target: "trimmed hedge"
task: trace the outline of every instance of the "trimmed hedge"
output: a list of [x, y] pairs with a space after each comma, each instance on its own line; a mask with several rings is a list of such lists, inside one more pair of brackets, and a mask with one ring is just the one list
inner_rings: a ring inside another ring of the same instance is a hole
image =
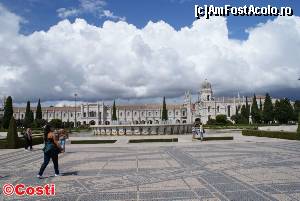
[[[38, 137], [33, 137], [32, 140], [32, 144], [34, 145], [43, 144], [44, 142], [44, 140], [42, 136], [36, 136]], [[0, 142], [0, 149], [8, 149], [10, 148], [8, 144], [6, 139], [1, 139]], [[21, 138], [20, 136], [19, 141], [16, 148], [20, 148], [25, 147], [25, 140], [22, 136]]]
[[110, 143], [114, 143], [118, 140], [77, 140], [75, 141], [71, 141], [71, 144], [105, 144]]
[[[207, 141], [222, 140], [233, 140], [234, 139], [233, 136], [219, 136], [221, 137], [216, 136], [214, 137], [205, 137], [204, 136], [203, 141]], [[193, 139], [201, 140], [201, 138], [195, 138]]]
[[233, 124], [235, 125], [204, 125], [204, 128], [207, 129], [256, 129], [259, 127], [256, 125], [252, 125], [246, 124], [248, 125]]
[[178, 142], [178, 138], [165, 138], [157, 139], [153, 139], [149, 138], [151, 139], [133, 139], [129, 140], [129, 143], [141, 143], [156, 142]]
[[275, 138], [283, 139], [294, 140], [300, 140], [300, 136], [295, 132], [291, 132], [275, 131], [271, 131], [253, 130], [243, 130], [241, 135], [248, 136], [264, 137]]

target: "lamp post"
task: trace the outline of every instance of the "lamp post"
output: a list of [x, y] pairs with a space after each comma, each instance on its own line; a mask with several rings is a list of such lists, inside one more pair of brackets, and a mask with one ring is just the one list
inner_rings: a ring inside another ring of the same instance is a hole
[[77, 96], [77, 93], [74, 94], [75, 100], [75, 122], [74, 127], [77, 128], [77, 117], [76, 104], [77, 98], [76, 100]]

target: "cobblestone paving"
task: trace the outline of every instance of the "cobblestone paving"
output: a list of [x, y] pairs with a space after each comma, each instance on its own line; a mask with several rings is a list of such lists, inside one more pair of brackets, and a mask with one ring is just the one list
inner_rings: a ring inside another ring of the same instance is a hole
[[[60, 155], [59, 163], [63, 177], [53, 177], [53, 167], [50, 163], [45, 172], [45, 179], [39, 179], [35, 177], [42, 161], [42, 150], [27, 152], [20, 150], [10, 153], [0, 154], [0, 185], [7, 183], [15, 184], [20, 183], [33, 185], [55, 183], [57, 195], [48, 200], [156, 200], [160, 201], [175, 200], [205, 200], [210, 201], [225, 200], [246, 201], [255, 200], [285, 200], [289, 201], [300, 200], [300, 143], [291, 141], [279, 141], [281, 142], [249, 143], [232, 143], [220, 144], [198, 143], [191, 145], [157, 146], [146, 146], [140, 145], [124, 147], [112, 147], [69, 145], [65, 154]], [[0, 200], [47, 200], [47, 198], [33, 197], [4, 197], [1, 190]]]

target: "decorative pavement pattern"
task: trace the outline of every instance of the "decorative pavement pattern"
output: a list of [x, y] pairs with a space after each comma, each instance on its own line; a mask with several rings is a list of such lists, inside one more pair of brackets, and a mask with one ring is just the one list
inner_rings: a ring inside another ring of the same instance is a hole
[[91, 200], [155, 200], [159, 201], [190, 200], [205, 200], [209, 201], [226, 200], [246, 201], [255, 200], [263, 201], [272, 200], [285, 200], [289, 201], [300, 200], [300, 143], [291, 141], [278, 141], [280, 142], [250, 143], [221, 143], [217, 144], [201, 143], [190, 145], [179, 145], [175, 143], [167, 146], [138, 145], [125, 147], [112, 147], [73, 145], [67, 146], [67, 153], [62, 154], [59, 159], [60, 169], [64, 176], [59, 177], [53, 177], [53, 166], [50, 162], [45, 172], [45, 179], [37, 179], [36, 175], [43, 159], [42, 150], [35, 150], [31, 152], [20, 150], [4, 154], [0, 153], [0, 185], [7, 183], [15, 184], [20, 183], [35, 185], [55, 183], [56, 187], [56, 196], [50, 198], [36, 197], [4, 197], [1, 190], [0, 200]]

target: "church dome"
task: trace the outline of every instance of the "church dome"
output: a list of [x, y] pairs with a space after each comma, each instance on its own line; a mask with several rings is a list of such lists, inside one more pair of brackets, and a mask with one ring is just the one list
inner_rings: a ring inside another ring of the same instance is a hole
[[202, 83], [201, 88], [204, 89], [211, 89], [211, 83], [207, 81], [207, 79], [205, 79], [205, 81]]

